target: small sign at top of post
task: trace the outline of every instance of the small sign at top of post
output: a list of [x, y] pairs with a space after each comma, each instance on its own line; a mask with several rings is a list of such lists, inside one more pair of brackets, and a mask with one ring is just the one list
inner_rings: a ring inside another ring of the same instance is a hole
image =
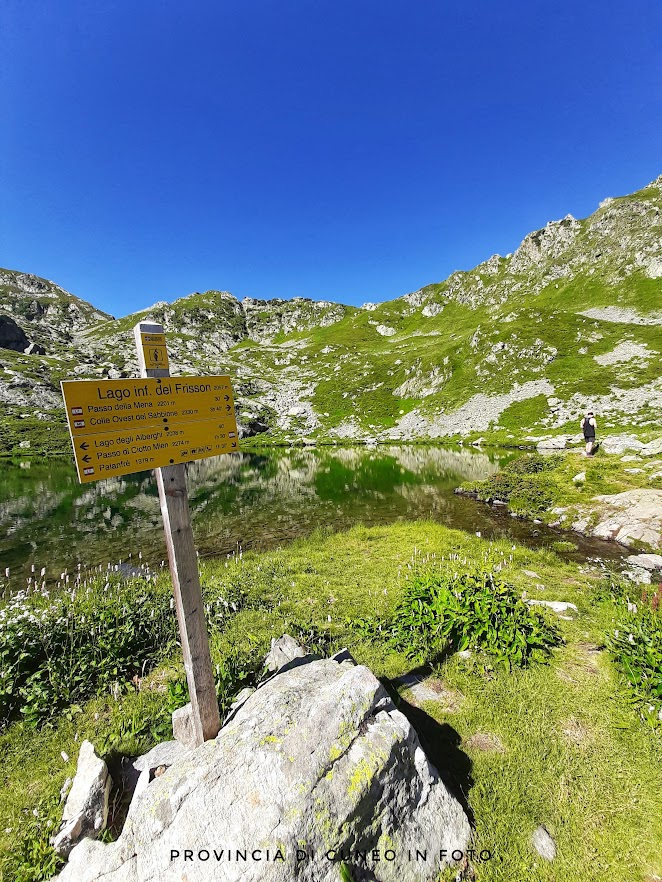
[[230, 377], [170, 377], [166, 341], [163, 326], [142, 321], [133, 328], [142, 380], [63, 381], [62, 389], [80, 482], [88, 482], [151, 468], [155, 469], [192, 712], [192, 723], [197, 744], [215, 737], [221, 727], [190, 515], [184, 462], [238, 450], [238, 437]]
[[[140, 343], [139, 350], [142, 350], [142, 359], [147, 369], [158, 369], [165, 370], [169, 369], [169, 364], [165, 337], [165, 333], [160, 333], [140, 332]], [[136, 341], [138, 344], [138, 339], [136, 336]]]

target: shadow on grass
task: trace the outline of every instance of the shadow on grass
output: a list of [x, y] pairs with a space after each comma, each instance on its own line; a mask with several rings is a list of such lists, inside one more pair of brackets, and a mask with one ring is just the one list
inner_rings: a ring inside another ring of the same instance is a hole
[[[402, 698], [393, 683], [384, 678], [382, 682], [396, 706], [405, 716], [417, 732], [422, 746], [428, 758], [438, 771], [442, 781], [464, 809], [472, 828], [474, 824], [474, 815], [469, 802], [469, 792], [474, 783], [472, 775], [473, 764], [469, 756], [460, 748], [461, 736], [450, 724], [439, 722], [419, 707]], [[430, 667], [424, 666], [412, 670], [406, 677], [418, 677], [422, 680], [430, 674]]]

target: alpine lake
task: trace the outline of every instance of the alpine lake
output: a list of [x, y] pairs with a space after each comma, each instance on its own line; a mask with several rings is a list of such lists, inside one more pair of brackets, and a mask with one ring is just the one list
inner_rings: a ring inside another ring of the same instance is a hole
[[[559, 552], [562, 557], [580, 562], [592, 558], [617, 561], [627, 554], [620, 546], [512, 517], [503, 507], [491, 506], [454, 493], [464, 480], [486, 478], [517, 453], [510, 451], [485, 452], [459, 447], [404, 445], [371, 447], [272, 448], [233, 453], [187, 465], [190, 507], [197, 550], [201, 557], [273, 548], [318, 530], [339, 531], [359, 523], [369, 526], [404, 520], [429, 519], [454, 528], [480, 534], [485, 539], [508, 538], [531, 547], [552, 547], [561, 540], [573, 542], [575, 550]], [[0, 487], [0, 567], [11, 592], [23, 589], [30, 579], [54, 584], [63, 572], [73, 573], [79, 567], [118, 567], [129, 573], [141, 567], [159, 568], [167, 557], [154, 472], [143, 472], [80, 486], [70, 458], [41, 459], [3, 460]]]

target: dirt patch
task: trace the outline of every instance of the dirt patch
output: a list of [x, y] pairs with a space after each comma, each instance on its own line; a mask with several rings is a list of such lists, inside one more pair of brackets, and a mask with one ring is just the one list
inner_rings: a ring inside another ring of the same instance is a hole
[[596, 644], [588, 643], [579, 643], [573, 655], [566, 660], [562, 668], [557, 668], [557, 676], [566, 682], [574, 684], [586, 679], [587, 674], [590, 677], [605, 675], [600, 664], [602, 648]]
[[586, 746], [591, 739], [592, 735], [588, 727], [574, 717], [571, 717], [562, 724], [562, 733], [565, 739], [572, 744], [579, 747]]
[[447, 686], [440, 680], [432, 678], [422, 679], [414, 675], [407, 675], [394, 681], [398, 686], [403, 687], [408, 691], [410, 699], [416, 706], [420, 706], [425, 702], [431, 701], [436, 703], [444, 710], [452, 713], [457, 712], [464, 697], [460, 692]]
[[476, 732], [466, 743], [467, 747], [473, 749], [483, 752], [488, 752], [505, 753], [505, 747], [499, 738], [495, 735], [488, 733]]
[[603, 648], [596, 644], [586, 642], [578, 643], [576, 656], [585, 666], [594, 670], [598, 670], [600, 666], [600, 659]]

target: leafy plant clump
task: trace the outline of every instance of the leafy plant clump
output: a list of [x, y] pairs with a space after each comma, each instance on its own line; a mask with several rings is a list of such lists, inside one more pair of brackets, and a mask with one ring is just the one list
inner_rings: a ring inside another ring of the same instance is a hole
[[159, 589], [147, 578], [132, 579], [129, 593], [119, 580], [92, 585], [77, 584], [54, 598], [47, 593], [27, 596], [22, 592], [14, 596], [0, 611], [0, 728], [19, 715], [29, 724], [36, 725], [59, 711], [91, 696], [101, 690], [143, 674], [176, 644], [176, 620], [170, 604], [169, 592]]
[[531, 609], [521, 598], [516, 588], [487, 571], [473, 573], [451, 574], [432, 572], [419, 574], [410, 584], [405, 597], [396, 610], [391, 637], [398, 647], [412, 654], [422, 652], [429, 657], [437, 652], [452, 652], [470, 649], [485, 652], [505, 667], [526, 666], [532, 661], [546, 661], [553, 647], [560, 645], [563, 641], [557, 626], [547, 620], [541, 612]]
[[607, 637], [606, 643], [620, 672], [628, 685], [633, 703], [638, 706], [644, 719], [655, 727], [662, 727], [662, 585], [656, 588], [650, 597], [643, 592], [638, 602], [631, 601], [626, 597], [620, 597], [617, 601], [620, 612], [613, 631]]

